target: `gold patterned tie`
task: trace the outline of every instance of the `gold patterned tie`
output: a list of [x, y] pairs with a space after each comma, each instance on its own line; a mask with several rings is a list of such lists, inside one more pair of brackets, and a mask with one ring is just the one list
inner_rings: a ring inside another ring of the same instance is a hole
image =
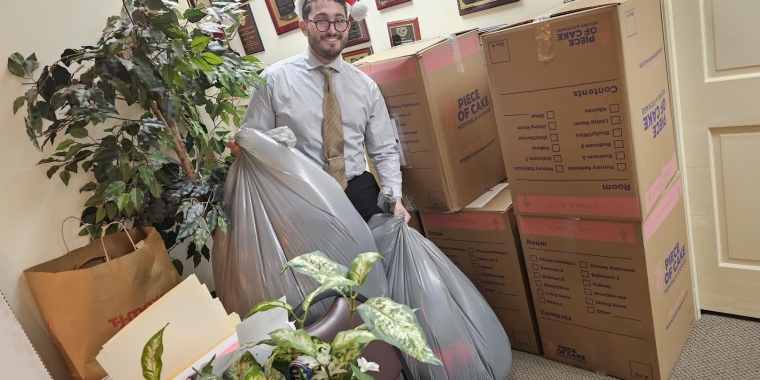
[[341, 109], [336, 95], [333, 90], [332, 81], [332, 77], [333, 73], [332, 69], [323, 67], [316, 68], [323, 74], [324, 78], [323, 125], [322, 123], [323, 147], [326, 158], [324, 170], [339, 182], [344, 190], [347, 186], [347, 178], [344, 155], [344, 135]]

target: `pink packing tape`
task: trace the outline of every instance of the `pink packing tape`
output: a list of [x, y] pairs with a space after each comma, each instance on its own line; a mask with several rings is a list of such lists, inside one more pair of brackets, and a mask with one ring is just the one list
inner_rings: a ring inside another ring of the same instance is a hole
[[586, 197], [564, 196], [553, 196], [519, 195], [516, 200], [515, 204], [521, 213], [538, 213], [579, 216], [593, 216], [616, 217], [635, 218], [639, 216], [639, 204], [637, 198], [633, 197]]
[[651, 237], [659, 228], [681, 199], [683, 195], [683, 189], [682, 178], [679, 178], [673, 186], [658, 204], [643, 224], [644, 236], [645, 241], [648, 241]]
[[535, 235], [574, 239], [608, 242], [636, 243], [636, 236], [634, 224], [630, 223], [608, 221], [571, 220], [567, 219], [534, 217], [520, 216], [519, 221], [520, 235]]
[[385, 83], [413, 78], [417, 77], [417, 72], [413, 60], [409, 59], [404, 60], [398, 60], [367, 65], [358, 68], [363, 72], [372, 78], [377, 84]]
[[645, 195], [645, 213], [648, 213], [655, 204], [666, 187], [675, 175], [678, 169], [676, 154], [674, 153], [671, 159], [658, 178], [652, 185]]
[[477, 34], [472, 33], [472, 35], [454, 40], [450, 43], [444, 43], [437, 46], [430, 51], [423, 54], [422, 59], [423, 66], [425, 73], [429, 74], [450, 65], [460, 63], [462, 59], [469, 57], [480, 52], [480, 42]]
[[423, 227], [437, 227], [457, 229], [482, 230], [506, 230], [503, 214], [478, 214], [472, 213], [461, 212], [457, 213], [446, 214], [442, 213], [423, 213]]

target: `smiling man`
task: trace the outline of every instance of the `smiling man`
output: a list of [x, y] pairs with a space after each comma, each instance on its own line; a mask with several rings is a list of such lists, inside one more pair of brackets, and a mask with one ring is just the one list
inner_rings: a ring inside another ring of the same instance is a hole
[[[328, 0], [296, 0], [296, 7], [301, 19], [299, 23], [302, 34], [308, 38], [308, 50], [304, 53], [272, 65], [261, 74], [268, 82], [253, 91], [242, 126], [264, 131], [283, 126], [289, 127], [297, 138], [296, 148], [319, 165], [340, 184], [356, 209], [367, 222], [372, 215], [382, 212], [377, 203], [380, 189], [371, 173], [366, 171], [365, 149], [374, 162], [383, 186], [391, 189], [397, 198], [394, 214], [404, 214], [407, 223], [411, 217], [402, 204], [400, 161], [396, 148], [396, 139], [386, 105], [377, 85], [366, 75], [341, 58], [348, 36], [350, 10], [359, 8], [358, 0]], [[234, 155], [239, 155], [239, 147], [232, 141], [230, 147]]]

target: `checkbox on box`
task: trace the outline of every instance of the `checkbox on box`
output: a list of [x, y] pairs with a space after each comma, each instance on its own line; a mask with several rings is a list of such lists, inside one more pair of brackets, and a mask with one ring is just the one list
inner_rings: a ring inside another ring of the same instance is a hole
[[627, 166], [626, 163], [618, 163], [617, 166], [617, 170], [620, 171], [625, 171], [627, 170]]
[[593, 293], [591, 289], [585, 288], [584, 289], [584, 293], [587, 295], [592, 295]]
[[475, 276], [480, 276], [480, 272], [476, 270], [474, 273]]
[[554, 155], [554, 162], [562, 162], [562, 156], [560, 155]]
[[470, 247], [468, 247], [468, 253], [470, 253], [470, 254], [474, 253], [474, 249]]
[[580, 262], [580, 267], [582, 268], [586, 268], [588, 267], [588, 263], [586, 262]]
[[544, 302], [545, 304], [545, 298], [543, 297], [539, 297], [539, 302], [543, 304]]
[[476, 279], [476, 284], [478, 285], [482, 285], [482, 280], [480, 279]]
[[589, 272], [587, 271], [581, 271], [582, 275], [582, 277], [584, 277], [588, 278], [589, 276]]
[[534, 270], [538, 270], [540, 269], [538, 264], [532, 264], [532, 266]]
[[563, 165], [555, 165], [555, 168], [556, 172], [560, 173], [564, 172], [564, 168]]
[[619, 116], [613, 116], [611, 119], [611, 123], [614, 125], [621, 124], [621, 117]]
[[624, 148], [624, 144], [623, 140], [615, 140], [614, 143], [614, 147], [618, 149]]
[[541, 287], [542, 286], [542, 282], [539, 280], [535, 280], [535, 283], [537, 287]]
[[549, 122], [548, 125], [549, 130], [556, 130], [557, 128], [556, 122]]
[[477, 260], [476, 257], [477, 256], [471, 255], [470, 256], [471, 261], [475, 261]]
[[550, 137], [551, 141], [556, 141], [554, 142], [558, 141], [558, 134], [550, 134]]
[[537, 289], [538, 296], [539, 295], [544, 295], [544, 291], [541, 289]]
[[554, 111], [547, 111], [547, 119], [555, 119], [555, 115]]
[[533, 255], [531, 255], [531, 261], [537, 262], [537, 256]]
[[625, 153], [625, 152], [620, 151], [622, 152], [615, 152], [616, 159], [619, 160], [624, 160], [626, 158]]
[[622, 128], [616, 128], [614, 129], [613, 130], [613, 137], [621, 137], [623, 136], [623, 132]]
[[585, 301], [586, 299], [586, 304], [590, 305], [594, 305], [594, 300], [591, 298], [586, 298]]
[[611, 104], [610, 107], [610, 112], [613, 113], [617, 113], [621, 110], [620, 109], [618, 104]]
[[541, 278], [540, 273], [538, 272], [534, 272], [534, 278]]
[[591, 286], [591, 284], [590, 280], [583, 280], [583, 285], [586, 286]]
[[593, 307], [589, 307], [591, 306], [587, 307], [587, 312], [590, 313], [595, 313], [595, 308]]
[[561, 151], [560, 149], [560, 145], [558, 144], [553, 144], [552, 147], [552, 151], [556, 153]]
[[476, 263], [472, 263], [472, 267], [473, 269], [478, 270], [478, 264]]

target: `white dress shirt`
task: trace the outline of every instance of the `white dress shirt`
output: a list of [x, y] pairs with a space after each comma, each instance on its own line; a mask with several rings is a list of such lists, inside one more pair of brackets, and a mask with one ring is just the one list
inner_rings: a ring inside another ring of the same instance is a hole
[[326, 159], [323, 147], [322, 131], [324, 88], [324, 76], [316, 68], [322, 66], [330, 67], [335, 71], [332, 77], [334, 89], [341, 107], [344, 132], [344, 151], [347, 179], [351, 179], [365, 172], [366, 166], [364, 145], [370, 158], [374, 159], [376, 169], [383, 186], [392, 189], [394, 196], [401, 196], [402, 179], [399, 158], [396, 148], [396, 138], [384, 99], [376, 83], [352, 65], [339, 58], [325, 66], [308, 51], [268, 67], [261, 75], [268, 83], [253, 90], [242, 127], [266, 131], [277, 127], [288, 126], [297, 138], [296, 149], [317, 163], [319, 167], [324, 167]]

